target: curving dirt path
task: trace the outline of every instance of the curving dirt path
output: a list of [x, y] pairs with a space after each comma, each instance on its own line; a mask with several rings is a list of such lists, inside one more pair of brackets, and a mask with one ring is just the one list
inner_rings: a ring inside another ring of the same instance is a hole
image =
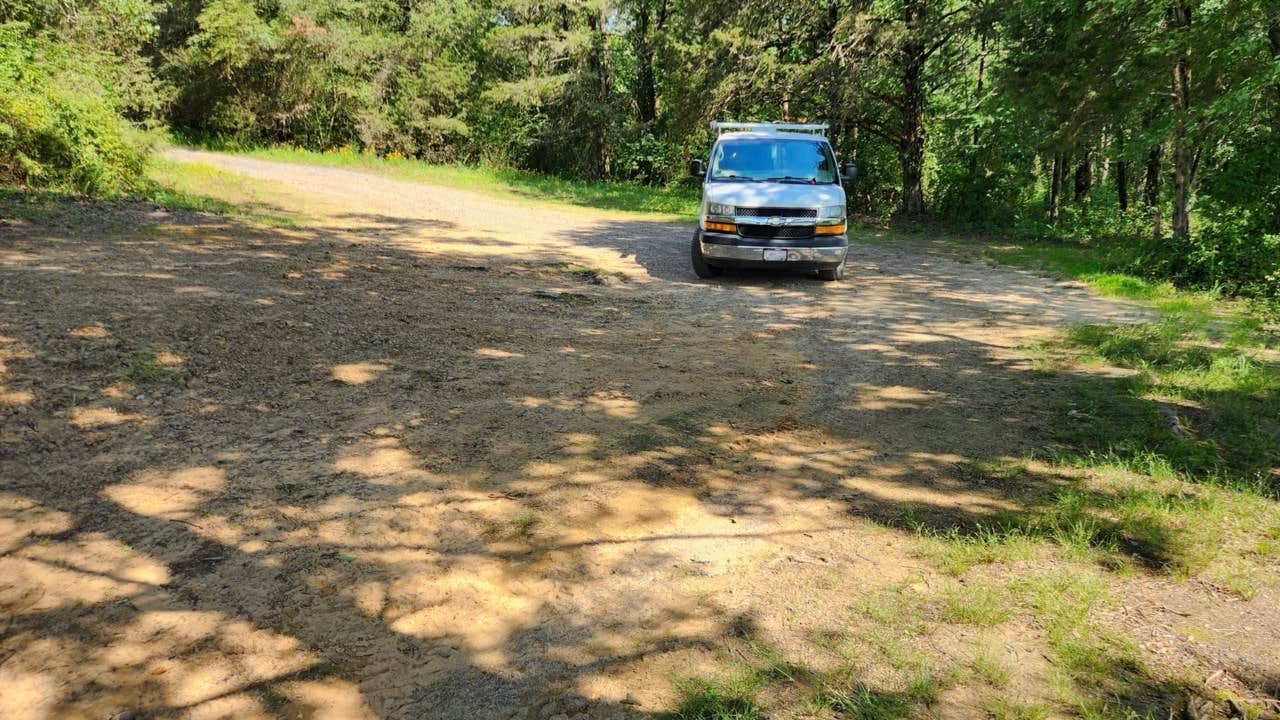
[[[192, 717], [563, 718], [656, 716], [673, 702], [672, 676], [715, 672], [744, 633], [820, 667], [837, 661], [812, 641], [850, 621], [850, 598], [894, 584], [927, 580], [931, 571], [911, 551], [903, 519], [946, 527], [1020, 509], [1019, 497], [1054, 479], [1026, 475], [999, 487], [972, 481], [967, 464], [1025, 454], [1042, 447], [1064, 383], [1034, 374], [1017, 348], [1067, 324], [1140, 317], [1142, 311], [1030, 273], [961, 262], [933, 247], [855, 246], [846, 283], [755, 272], [702, 283], [687, 268], [687, 223], [537, 205], [338, 170], [176, 150], [173, 159], [212, 165], [255, 182], [265, 205], [304, 217], [296, 229], [272, 229], [221, 218], [101, 205], [74, 207], [64, 219], [1, 226], [0, 403], [0, 603], [9, 619], [0, 654], [0, 714], [9, 717]], [[943, 716], [982, 716], [981, 702], [959, 690], [940, 699]]]

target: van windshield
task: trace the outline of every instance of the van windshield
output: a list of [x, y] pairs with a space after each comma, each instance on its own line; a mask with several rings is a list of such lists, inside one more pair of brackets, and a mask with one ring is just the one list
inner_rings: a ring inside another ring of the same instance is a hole
[[835, 159], [827, 142], [803, 139], [753, 138], [728, 140], [719, 143], [713, 153], [708, 179], [712, 181], [765, 181], [813, 184], [833, 184], [837, 180]]

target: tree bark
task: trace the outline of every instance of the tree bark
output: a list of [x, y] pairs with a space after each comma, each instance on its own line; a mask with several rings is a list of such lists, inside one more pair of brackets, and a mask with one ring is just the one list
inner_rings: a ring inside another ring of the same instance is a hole
[[[1163, 237], [1163, 207], [1161, 201], [1162, 188], [1163, 162], [1165, 154], [1165, 144], [1161, 142], [1149, 148], [1147, 156], [1145, 174], [1142, 184], [1143, 205], [1151, 211], [1153, 236], [1157, 241]], [[1143, 125], [1144, 129], [1148, 129], [1153, 119], [1155, 110], [1145, 116]]]
[[926, 213], [923, 191], [923, 171], [925, 140], [924, 117], [924, 89], [923, 76], [926, 54], [924, 33], [927, 0], [904, 0], [904, 14], [906, 37], [901, 48], [901, 71], [903, 87], [902, 118], [902, 133], [898, 148], [902, 171], [902, 198], [898, 215], [911, 218], [923, 217]]
[[637, 118], [641, 124], [648, 126], [657, 118], [657, 101], [654, 68], [654, 52], [652, 36], [652, 13], [651, 0], [639, 0], [636, 4], [633, 45], [636, 56], [637, 74], [635, 97], [637, 108]]
[[1145, 177], [1143, 181], [1143, 204], [1148, 207], [1157, 207], [1160, 202], [1162, 168], [1164, 153], [1164, 145], [1157, 145], [1149, 149], [1147, 160]]
[[1129, 161], [1125, 159], [1126, 145], [1125, 133], [1123, 127], [1116, 130], [1116, 147], [1120, 156], [1115, 163], [1115, 177], [1118, 203], [1119, 209], [1123, 212], [1127, 211], [1129, 203], [1128, 172]]
[[[1191, 227], [1189, 211], [1193, 178], [1193, 153], [1187, 131], [1187, 121], [1191, 106], [1190, 88], [1191, 82], [1190, 49], [1180, 51], [1174, 65], [1173, 94], [1177, 117], [1174, 129], [1174, 159], [1172, 231], [1174, 237], [1183, 240], [1190, 239]], [[1179, 0], [1171, 8], [1171, 25], [1176, 29], [1189, 28], [1192, 20], [1191, 9], [1187, 3]]]
[[[1271, 54], [1273, 60], [1280, 60], [1280, 19], [1271, 22], [1268, 28], [1268, 36]], [[1273, 128], [1280, 133], [1280, 80], [1273, 84], [1274, 105], [1272, 109], [1273, 117]]]
[[1119, 210], [1123, 212], [1127, 211], [1129, 207], [1128, 186], [1128, 161], [1120, 160], [1116, 164], [1115, 177]]
[[1053, 159], [1051, 185], [1050, 195], [1049, 218], [1052, 223], [1056, 224], [1060, 216], [1060, 212], [1062, 181], [1064, 173], [1063, 168], [1065, 161], [1064, 154], [1055, 151]]
[[1086, 201], [1089, 195], [1092, 185], [1092, 166], [1089, 154], [1086, 152], [1079, 161], [1074, 173], [1073, 200], [1073, 204], [1080, 204]]
[[[975, 86], [975, 95], [974, 108], [975, 114], [981, 107], [984, 86], [985, 60], [987, 45], [986, 33], [980, 29], [979, 61]], [[978, 149], [980, 138], [980, 127], [975, 123], [972, 133], [971, 146], [969, 152], [969, 162], [968, 171], [971, 181], [976, 180], [978, 175], [977, 171]]]
[[[601, 8], [599, 12], [592, 12], [590, 18], [590, 29], [592, 33], [592, 45], [588, 59], [588, 66], [601, 98], [607, 97], [611, 82], [609, 76], [605, 10]], [[591, 131], [596, 178], [606, 179], [611, 175], [612, 169], [607, 135], [609, 119], [604, 113], [597, 117], [596, 127]]]

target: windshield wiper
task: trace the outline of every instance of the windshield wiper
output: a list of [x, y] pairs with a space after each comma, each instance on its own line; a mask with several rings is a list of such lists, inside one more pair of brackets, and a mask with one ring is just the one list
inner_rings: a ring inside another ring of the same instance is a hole
[[764, 179], [767, 182], [774, 182], [812, 184], [816, 184], [816, 178], [806, 178], [793, 176], [789, 176], [772, 177]]
[[712, 176], [712, 180], [741, 180], [751, 182], [756, 182], [756, 179], [746, 176], [734, 174], [723, 174], [719, 175]]

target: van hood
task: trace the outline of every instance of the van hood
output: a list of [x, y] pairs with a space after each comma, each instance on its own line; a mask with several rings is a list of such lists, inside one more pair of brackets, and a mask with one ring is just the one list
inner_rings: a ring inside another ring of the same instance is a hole
[[794, 183], [740, 182], [710, 182], [703, 185], [703, 201], [728, 204], [740, 207], [794, 207], [803, 208], [845, 204], [845, 191], [839, 184], [819, 185], [807, 185]]

